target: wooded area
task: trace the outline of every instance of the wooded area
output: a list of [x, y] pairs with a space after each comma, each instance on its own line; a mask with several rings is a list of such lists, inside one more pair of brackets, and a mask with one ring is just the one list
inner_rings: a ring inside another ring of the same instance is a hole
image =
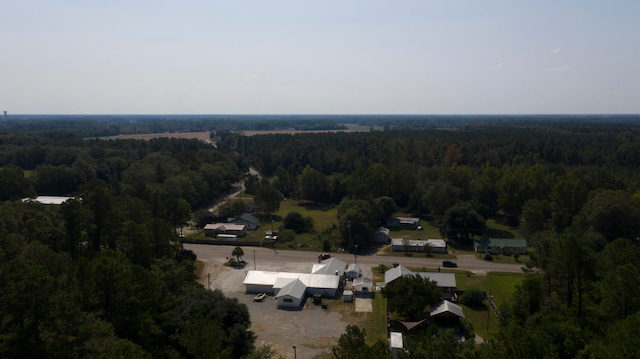
[[[533, 250], [528, 274], [508, 307], [500, 308], [501, 329], [494, 340], [478, 347], [460, 345], [459, 358], [563, 357], [634, 357], [640, 345], [636, 327], [640, 321], [640, 124], [637, 117], [596, 121], [519, 121], [484, 118], [460, 121], [406, 119], [394, 125], [390, 118], [376, 117], [369, 124], [382, 126], [383, 130], [355, 133], [240, 136], [225, 127], [211, 133], [217, 147], [195, 140], [161, 138], [147, 141], [88, 139], [85, 135], [121, 131], [107, 122], [87, 120], [82, 129], [73, 132], [68, 124], [56, 130], [54, 121], [33, 120], [0, 125], [0, 313], [0, 357], [244, 357], [255, 353], [247, 308], [219, 292], [206, 291], [193, 280], [193, 254], [182, 250], [176, 230], [243, 179], [251, 165], [265, 175], [262, 180], [248, 176], [247, 192], [255, 194], [260, 214], [272, 215], [282, 197], [339, 208], [336, 228], [318, 235], [319, 240], [338, 241], [342, 248], [366, 247], [375, 229], [391, 214], [400, 211], [435, 223], [447, 239], [465, 244], [485, 233], [487, 218], [521, 229]], [[36, 195], [70, 195], [76, 198], [56, 207], [21, 200]], [[287, 220], [308, 232], [314, 224], [293, 215]], [[418, 339], [414, 358], [433, 350]], [[337, 127], [339, 123], [306, 122], [308, 128]], [[459, 347], [445, 335], [434, 337], [442, 344]], [[292, 121], [280, 123], [274, 118], [268, 126], [292, 127]], [[189, 124], [194, 121], [181, 123], [184, 130], [195, 130]]]

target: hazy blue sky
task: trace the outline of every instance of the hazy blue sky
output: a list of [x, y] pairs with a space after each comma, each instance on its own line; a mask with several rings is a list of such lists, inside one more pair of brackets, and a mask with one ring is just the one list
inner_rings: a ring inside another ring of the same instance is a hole
[[640, 1], [561, 1], [494, 1], [490, 0], [450, 1], [313, 1], [111, 0], [0, 0], [0, 109], [10, 113], [93, 114], [373, 114], [640, 113]]

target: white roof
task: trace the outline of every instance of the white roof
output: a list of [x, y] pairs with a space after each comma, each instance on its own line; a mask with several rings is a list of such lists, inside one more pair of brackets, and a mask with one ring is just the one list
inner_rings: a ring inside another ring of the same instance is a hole
[[367, 286], [372, 286], [373, 282], [371, 278], [361, 277], [354, 279], [352, 285], [355, 286], [353, 287], [362, 285]]
[[402, 333], [398, 332], [391, 332], [390, 335], [390, 347], [393, 349], [403, 349], [403, 338]]
[[463, 311], [462, 307], [455, 304], [446, 300], [444, 300], [433, 307], [432, 307], [430, 312], [430, 316], [435, 316], [447, 312], [454, 314], [459, 317], [463, 318], [465, 317]]
[[392, 238], [391, 241], [392, 245], [397, 246], [404, 246], [405, 242], [410, 247], [423, 247], [426, 245], [433, 247], [437, 247], [446, 248], [446, 242], [442, 239], [415, 240], [409, 239], [406, 240], [401, 238]]
[[207, 230], [211, 230], [230, 231], [240, 231], [244, 230], [246, 226], [241, 224], [225, 223], [211, 223], [206, 225], [205, 225], [204, 229]]
[[456, 284], [455, 273], [433, 272], [420, 272], [415, 274], [417, 274], [432, 281], [435, 281], [438, 287], [448, 287], [455, 288]]
[[401, 265], [398, 265], [398, 266], [390, 269], [385, 272], [385, 283], [387, 284], [401, 277], [402, 276], [410, 275], [414, 275], [415, 273]]
[[416, 273], [406, 268], [399, 264], [397, 267], [390, 269], [385, 272], [385, 283], [387, 284], [403, 276], [412, 275], [419, 275], [432, 281], [435, 281], [438, 287], [451, 287], [455, 288], [456, 286], [455, 274], [451, 273], [431, 272], [420, 272]]
[[279, 290], [277, 294], [274, 298], [279, 298], [285, 296], [293, 297], [294, 298], [299, 299], [303, 297], [305, 292], [307, 288], [301, 280], [295, 279], [289, 283]]
[[349, 265], [346, 271], [349, 272], [358, 272], [358, 274], [361, 270], [360, 266], [356, 263], [353, 263]]
[[70, 199], [72, 199], [75, 197], [61, 196], [38, 196], [35, 198], [27, 198], [23, 199], [23, 202], [37, 202], [43, 204], [52, 204], [57, 205], [61, 204]]
[[378, 227], [380, 228], [377, 228], [375, 232], [378, 233], [384, 233], [388, 235], [390, 232], [391, 231], [387, 228], [383, 227]]
[[326, 288], [337, 289], [338, 287], [340, 278], [334, 274], [316, 274], [306, 273], [284, 272], [258, 271], [249, 270], [242, 284], [249, 285], [258, 285], [273, 286], [274, 289], [283, 288], [293, 280], [298, 279], [307, 287], [314, 288]]
[[346, 263], [334, 257], [323, 260], [319, 264], [314, 264], [312, 269], [312, 273], [317, 274], [331, 274], [335, 275], [336, 271], [338, 271], [339, 275], [342, 276], [346, 267]]

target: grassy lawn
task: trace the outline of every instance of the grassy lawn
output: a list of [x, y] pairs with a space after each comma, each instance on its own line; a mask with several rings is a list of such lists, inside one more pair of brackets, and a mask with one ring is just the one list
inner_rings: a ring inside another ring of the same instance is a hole
[[[283, 219], [289, 212], [298, 212], [304, 217], [312, 217], [314, 221], [314, 227], [316, 231], [320, 231], [337, 223], [337, 207], [333, 206], [315, 206], [305, 203], [299, 204], [297, 200], [288, 199], [281, 202], [280, 209], [276, 215]], [[279, 226], [283, 222], [276, 222], [275, 227]]]
[[[525, 274], [517, 273], [513, 273], [491, 272], [486, 275], [473, 275], [469, 276], [467, 272], [456, 271], [456, 282], [458, 290], [467, 290], [475, 287], [485, 292], [489, 292], [493, 295], [494, 301], [498, 307], [509, 301], [515, 291], [515, 287], [523, 280]], [[474, 330], [477, 334], [486, 339], [491, 339], [498, 330], [498, 319], [492, 311], [489, 316], [489, 329], [487, 332], [487, 307], [479, 309], [473, 309], [463, 305], [464, 312], [467, 319], [473, 324]]]

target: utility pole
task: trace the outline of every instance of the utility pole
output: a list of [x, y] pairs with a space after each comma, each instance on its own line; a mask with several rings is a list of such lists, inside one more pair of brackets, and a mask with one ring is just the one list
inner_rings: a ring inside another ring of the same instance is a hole
[[256, 251], [254, 248], [253, 253], [253, 255], [254, 259], [253, 257], [254, 261], [253, 259], [254, 265], [254, 270], [256, 270]]
[[357, 264], [357, 252], [358, 246], [356, 243], [355, 247], [354, 256], [354, 263]]
[[294, 351], [294, 359], [298, 359], [297, 358], [296, 346], [295, 345], [292, 347]]
[[492, 304], [491, 292], [491, 288], [490, 290], [487, 299], [488, 302], [487, 317], [486, 331], [489, 332], [489, 328], [490, 312], [492, 309], [491, 302]]

